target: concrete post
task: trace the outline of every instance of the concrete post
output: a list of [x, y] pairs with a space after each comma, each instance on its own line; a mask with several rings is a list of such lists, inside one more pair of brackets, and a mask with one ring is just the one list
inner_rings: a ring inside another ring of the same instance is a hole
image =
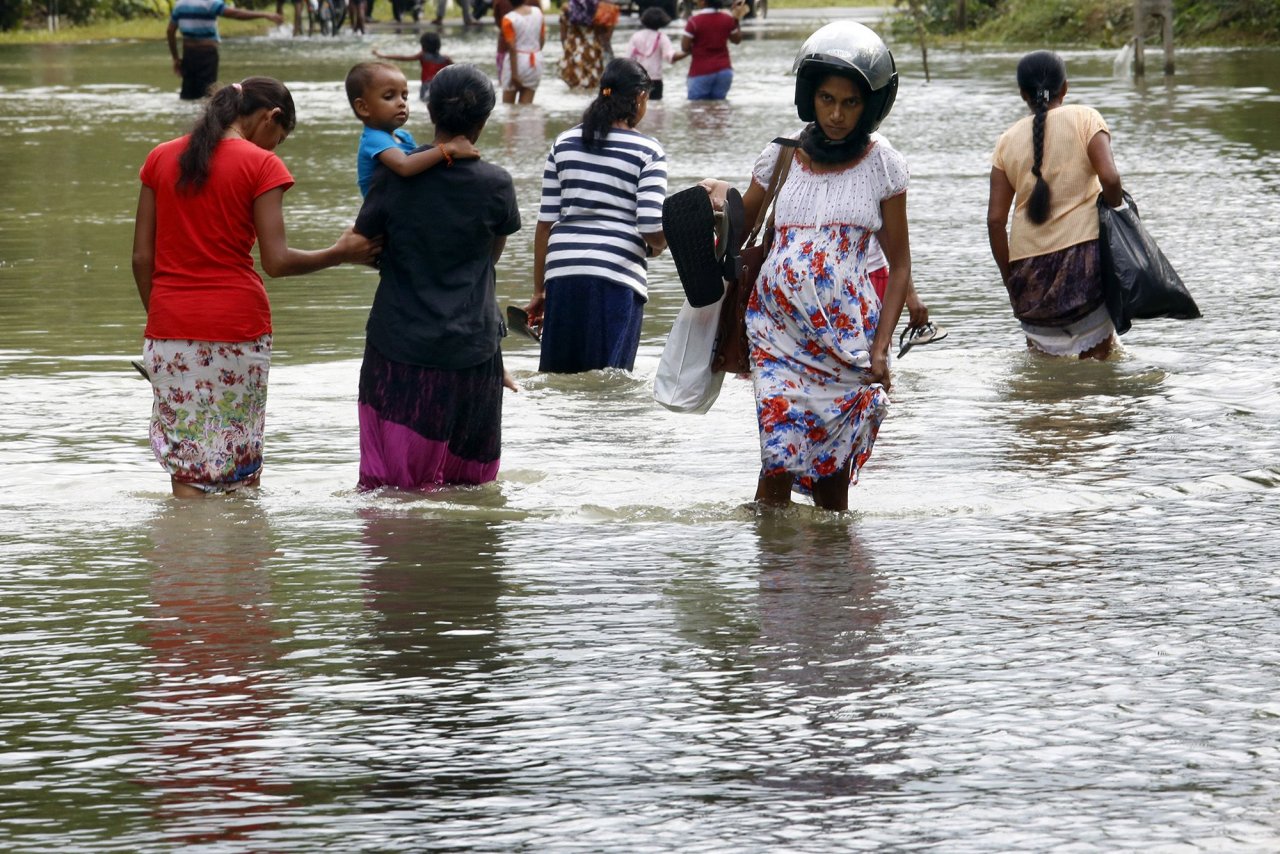
[[1172, 0], [1135, 0], [1134, 11], [1134, 77], [1141, 77], [1145, 76], [1145, 33], [1148, 22], [1152, 16], [1159, 17], [1161, 25], [1161, 35], [1165, 58], [1164, 75], [1174, 75], [1173, 28], [1173, 19]]

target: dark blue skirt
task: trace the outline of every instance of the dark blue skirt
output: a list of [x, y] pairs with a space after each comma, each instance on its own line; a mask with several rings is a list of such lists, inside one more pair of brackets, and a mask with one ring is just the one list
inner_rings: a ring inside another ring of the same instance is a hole
[[554, 278], [547, 282], [539, 371], [554, 373], [573, 373], [613, 367], [632, 371], [639, 342], [645, 300], [633, 289], [604, 279], [588, 276]]

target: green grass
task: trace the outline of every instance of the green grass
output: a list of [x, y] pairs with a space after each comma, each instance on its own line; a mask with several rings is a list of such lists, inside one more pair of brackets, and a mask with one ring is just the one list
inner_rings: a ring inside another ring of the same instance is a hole
[[[167, 27], [167, 20], [158, 18], [98, 22], [79, 26], [63, 26], [53, 33], [44, 28], [0, 32], [0, 45], [16, 45], [121, 40], [164, 40]], [[222, 19], [219, 23], [219, 28], [223, 36], [259, 35], [268, 31], [273, 25], [268, 21], [241, 21]]]

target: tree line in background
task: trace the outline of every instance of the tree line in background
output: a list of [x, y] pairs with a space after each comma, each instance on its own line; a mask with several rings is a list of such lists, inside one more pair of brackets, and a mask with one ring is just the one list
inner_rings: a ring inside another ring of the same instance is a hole
[[[1116, 47], [1133, 37], [1134, 0], [893, 0], [893, 4], [905, 13], [896, 26], [914, 38], [921, 33], [986, 41], [1031, 44], [1077, 44]], [[1280, 42], [1280, 0], [1174, 0], [1175, 39], [1197, 42], [1264, 44]], [[42, 27], [49, 14], [56, 14], [63, 23], [84, 24], [98, 21], [152, 17], [161, 19], [169, 16], [173, 0], [0, 0], [0, 30], [9, 30], [29, 25]], [[273, 8], [276, 0], [239, 0], [234, 4], [247, 8]], [[813, 0], [813, 7], [828, 5], [822, 0]]]
[[[1036, 44], [1073, 44], [1118, 47], [1134, 37], [1134, 0], [894, 0], [894, 5], [906, 13], [896, 24], [902, 34], [918, 37], [921, 30], [931, 35], [1005, 43]], [[1237, 44], [1273, 44], [1280, 39], [1280, 0], [1173, 0], [1176, 40]]]

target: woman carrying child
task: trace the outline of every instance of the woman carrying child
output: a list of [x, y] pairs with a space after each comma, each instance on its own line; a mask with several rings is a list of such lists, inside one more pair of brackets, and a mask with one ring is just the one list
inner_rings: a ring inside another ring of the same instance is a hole
[[[359, 380], [360, 488], [423, 489], [442, 484], [480, 484], [495, 480], [500, 464], [503, 385], [515, 389], [503, 368], [500, 341], [502, 329], [495, 293], [495, 268], [508, 236], [521, 227], [511, 175], [499, 167], [473, 158], [406, 177], [380, 169], [365, 200], [355, 227], [362, 234], [385, 236], [387, 249], [380, 262], [380, 279], [366, 328], [367, 342]], [[436, 129], [432, 145], [438, 149], [462, 141], [476, 142], [496, 102], [490, 79], [473, 65], [459, 64], [443, 69], [432, 83], [427, 107]]]
[[132, 255], [133, 275], [147, 315], [143, 360], [154, 391], [150, 433], [153, 452], [170, 475], [174, 496], [191, 497], [257, 484], [261, 474], [265, 409], [272, 337], [270, 304], [261, 279], [255, 272], [251, 249], [257, 241], [262, 268], [273, 278], [303, 274], [344, 263], [369, 263], [377, 254], [380, 244], [347, 230], [332, 247], [314, 251], [293, 250], [287, 243], [282, 208], [283, 193], [295, 182], [274, 151], [296, 125], [295, 107], [287, 87], [272, 78], [252, 77], [217, 90], [190, 134], [153, 148], [142, 167]]
[[647, 260], [667, 246], [662, 229], [662, 208], [667, 186], [666, 154], [658, 141], [634, 130], [646, 113], [650, 80], [643, 68], [632, 59], [611, 60], [602, 78], [600, 92], [584, 112], [582, 123], [556, 137], [543, 172], [541, 204], [534, 239], [534, 294], [527, 308], [532, 324], [542, 323], [540, 371], [570, 373], [606, 368], [633, 369], [647, 294]]
[[503, 103], [531, 104], [541, 79], [543, 67], [542, 51], [546, 38], [545, 20], [540, 5], [527, 3], [523, 0], [510, 0], [513, 10], [503, 18], [500, 26], [505, 48], [505, 61], [498, 66]]
[[[1064, 61], [1056, 54], [1045, 50], [1024, 55], [1017, 67], [1017, 80], [1022, 99], [1033, 112], [1000, 135], [992, 159], [988, 215], [989, 241], [1016, 318], [1020, 321], [1029, 349], [1055, 356], [1106, 359], [1115, 344], [1114, 328], [1103, 299], [1096, 199], [1100, 193], [1113, 208], [1124, 204], [1121, 179], [1113, 160], [1108, 127], [1098, 111], [1083, 105], [1063, 105], [1068, 88]], [[1005, 233], [1011, 204], [1015, 209], [1010, 233]]]
[[[794, 158], [793, 167], [776, 196], [770, 246], [749, 302], [746, 319], [763, 459], [755, 497], [763, 505], [787, 505], [793, 488], [810, 493], [819, 508], [840, 511], [848, 509], [848, 492], [869, 456], [889, 403], [889, 346], [909, 288], [911, 265], [906, 212], [907, 166], [903, 157], [874, 132], [893, 106], [898, 78], [892, 55], [874, 31], [853, 22], [836, 22], [819, 29], [804, 43], [795, 62], [795, 103], [800, 119], [808, 123], [799, 135], [799, 149], [773, 142], [765, 148], [753, 168], [751, 186], [743, 198], [746, 223], [755, 222], [779, 158]], [[883, 301], [877, 294], [868, 269], [868, 252], [874, 235], [890, 267]], [[723, 181], [707, 180], [714, 208], [722, 208], [730, 185]]]

